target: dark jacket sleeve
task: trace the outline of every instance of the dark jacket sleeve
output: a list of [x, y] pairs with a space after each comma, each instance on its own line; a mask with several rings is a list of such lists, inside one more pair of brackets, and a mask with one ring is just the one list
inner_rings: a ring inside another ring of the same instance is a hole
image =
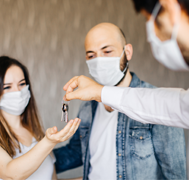
[[158, 163], [161, 169], [165, 179], [173, 179], [186, 180], [186, 159], [185, 144], [185, 140], [184, 133], [183, 129], [170, 127], [159, 125], [153, 125], [152, 130], [152, 138], [154, 149], [155, 155]]
[[53, 150], [54, 154], [56, 158], [56, 164], [55, 162], [56, 172], [58, 173], [75, 168], [80, 166], [83, 164], [82, 161], [82, 156], [81, 147], [80, 136], [79, 129], [78, 129], [67, 145]]

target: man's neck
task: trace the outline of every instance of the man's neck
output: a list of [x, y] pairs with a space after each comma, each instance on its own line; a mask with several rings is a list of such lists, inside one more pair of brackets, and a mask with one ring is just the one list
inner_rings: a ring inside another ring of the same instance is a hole
[[131, 76], [130, 72], [128, 68], [127, 73], [124, 78], [119, 84], [119, 85], [116, 86], [118, 87], [129, 87], [132, 80], [132, 74]]
[[[120, 83], [120, 84], [116, 86], [118, 87], [129, 87], [132, 80], [132, 74], [131, 76], [130, 72], [128, 68], [127, 73], [124, 78]], [[105, 109], [109, 112], [112, 112], [113, 110], [111, 107], [104, 104]]]

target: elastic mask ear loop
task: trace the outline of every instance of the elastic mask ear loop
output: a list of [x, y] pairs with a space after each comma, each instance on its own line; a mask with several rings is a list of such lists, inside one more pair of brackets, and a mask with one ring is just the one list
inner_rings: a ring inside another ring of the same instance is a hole
[[121, 72], [125, 73], [126, 72], [128, 68], [129, 62], [127, 61], [125, 69]]
[[174, 8], [178, 9], [179, 15], [179, 17], [175, 20], [177, 21], [174, 26], [173, 29], [172, 37], [170, 38], [175, 39], [177, 38], [177, 36], [179, 28], [179, 22], [181, 14], [181, 10], [179, 5], [176, 5], [178, 6]]
[[[128, 67], [128, 62], [127, 60], [126, 66], [122, 72], [125, 73]], [[122, 55], [121, 53], [120, 62], [121, 60], [121, 59], [125, 51], [125, 46], [123, 49]]]
[[154, 23], [159, 11], [160, 11], [161, 6], [159, 2], [157, 2], [153, 11], [152, 10], [152, 14], [150, 20], [150, 21], [154, 22], [151, 24], [153, 25], [152, 28], [153, 32], [155, 32], [154, 29]]
[[153, 11], [152, 10], [152, 15], [151, 20], [153, 17], [154, 21], [155, 19], [157, 16], [157, 15], [160, 10], [161, 6], [159, 2], [157, 2]]
[[120, 60], [123, 55], [125, 51], [125, 46], [124, 48], [120, 58]]
[[[116, 85], [120, 84], [121, 81], [125, 78], [128, 67], [129, 63], [127, 60], [126, 66], [122, 72], [124, 75], [122, 79], [114, 86], [118, 86]], [[121, 57], [122, 57], [125, 51], [125, 46], [122, 53], [122, 54], [120, 58], [120, 62], [121, 61]]]

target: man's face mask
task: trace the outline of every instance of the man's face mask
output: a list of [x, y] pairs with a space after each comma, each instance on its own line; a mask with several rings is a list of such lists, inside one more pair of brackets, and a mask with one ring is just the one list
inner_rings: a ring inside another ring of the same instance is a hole
[[176, 40], [177, 35], [179, 26], [178, 22], [174, 25], [171, 39], [162, 42], [156, 35], [154, 29], [154, 21], [161, 7], [161, 6], [158, 2], [153, 11], [151, 19], [146, 23], [147, 35], [148, 42], [149, 42], [151, 46], [152, 52], [154, 56], [157, 60], [168, 68], [174, 70], [189, 70], [189, 68], [184, 59], [182, 55]]
[[124, 49], [120, 57], [98, 57], [91, 60], [87, 60], [86, 62], [88, 66], [89, 70], [89, 72], [94, 79], [100, 84], [109, 86], [113, 86], [119, 83], [123, 78], [124, 77], [128, 67], [128, 63], [123, 71], [120, 70], [120, 61], [124, 53]]

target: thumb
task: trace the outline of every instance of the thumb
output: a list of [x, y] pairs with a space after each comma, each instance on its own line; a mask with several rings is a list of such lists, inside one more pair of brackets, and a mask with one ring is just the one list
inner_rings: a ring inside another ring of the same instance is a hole
[[75, 99], [79, 99], [79, 97], [77, 95], [78, 91], [76, 89], [75, 91], [68, 93], [65, 95], [66, 100], [69, 101]]
[[57, 133], [57, 127], [55, 126], [51, 128], [49, 128], [49, 134], [52, 134], [50, 135], [55, 134]]

